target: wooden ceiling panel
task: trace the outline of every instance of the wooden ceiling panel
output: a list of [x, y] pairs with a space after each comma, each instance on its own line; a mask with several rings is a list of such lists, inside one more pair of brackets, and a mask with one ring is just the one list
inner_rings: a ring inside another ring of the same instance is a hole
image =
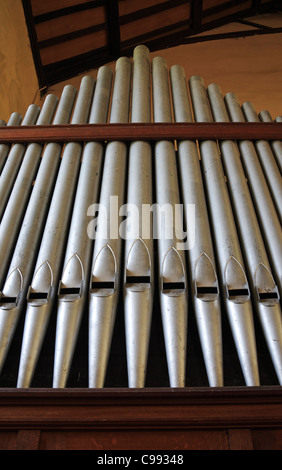
[[170, 14], [168, 15], [166, 10], [128, 22], [125, 24], [121, 24], [120, 29], [122, 42], [134, 37], [138, 36], [147, 35], [153, 32], [153, 33], [157, 34], [160, 30], [175, 26], [176, 28], [179, 23], [186, 22], [187, 26], [187, 30], [191, 18], [190, 15], [190, 4], [185, 3], [170, 9]]
[[55, 44], [51, 46], [42, 48], [41, 51], [42, 66], [52, 63], [56, 63], [79, 55], [84, 54], [93, 50], [93, 46], [95, 45], [95, 49], [99, 49], [107, 45], [107, 35], [105, 30], [99, 31], [84, 35], [82, 36], [78, 42], [77, 38]]
[[[153, 51], [190, 42], [209, 40], [210, 36], [197, 34], [233, 21], [238, 20], [264, 12], [279, 8], [280, 0], [141, 0], [82, 0], [22, 0], [36, 69], [40, 88], [46, 87], [115, 60], [122, 55], [132, 56], [134, 46], [141, 43], [146, 45]], [[271, 28], [254, 28], [250, 31], [238, 31], [238, 35], [251, 34], [268, 34]], [[271, 33], [279, 32], [281, 28], [272, 28]]]
[[106, 19], [106, 12], [104, 7], [101, 6], [94, 9], [81, 11], [67, 15], [57, 17], [50, 20], [38, 23], [35, 27], [37, 38], [39, 43], [42, 41], [46, 41], [51, 38], [60, 38], [65, 35], [69, 35], [76, 31], [82, 31], [88, 29], [93, 29], [98, 27], [101, 29], [105, 29]]
[[235, 15], [237, 12], [241, 13], [250, 11], [253, 1], [251, 0], [245, 1], [241, 1], [237, 2], [225, 2], [226, 4], [224, 10], [216, 8], [211, 8], [203, 12], [202, 24], [211, 23], [215, 21], [219, 21], [221, 18], [225, 18], [231, 15]]
[[37, 16], [41, 15], [61, 9], [68, 8], [74, 6], [80, 5], [82, 4], [93, 3], [93, 0], [50, 0], [46, 1], [38, 0], [31, 0], [30, 2], [31, 4], [33, 16]]
[[142, 2], [139, 1], [141, 0], [119, 0], [119, 14], [121, 17], [143, 9], [155, 6], [159, 4], [169, 3], [168, 1], [160, 0], [142, 0]]

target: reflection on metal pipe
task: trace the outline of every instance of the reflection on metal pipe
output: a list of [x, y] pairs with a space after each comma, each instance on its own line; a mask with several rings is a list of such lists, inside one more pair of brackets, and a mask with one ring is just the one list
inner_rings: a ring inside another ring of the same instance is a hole
[[[242, 160], [243, 166], [247, 177], [255, 208], [264, 240], [272, 270], [277, 285], [280, 291], [280, 298], [282, 295], [282, 269], [281, 226], [270, 192], [263, 173], [253, 142], [248, 140], [239, 140], [238, 146]], [[224, 97], [230, 119], [234, 122], [244, 122], [244, 117], [239, 103], [234, 93], [227, 93]]]
[[[23, 158], [26, 150], [26, 144], [17, 143], [12, 146], [10, 151], [5, 165], [0, 177], [1, 196], [0, 201], [0, 220], [2, 217], [8, 200], [15, 180]], [[40, 108], [36, 105], [32, 104], [28, 108], [21, 124], [22, 126], [29, 125], [33, 125], [36, 123], [38, 116], [40, 112]]]
[[[191, 289], [194, 308], [209, 384], [211, 386], [223, 386], [223, 366], [221, 324], [221, 312], [218, 279], [211, 234], [207, 210], [198, 152], [196, 142], [186, 140], [178, 142], [178, 152], [180, 176], [186, 220], [186, 226], [189, 226], [190, 220], [187, 211], [188, 204], [194, 204], [196, 213], [195, 226], [196, 236], [194, 246], [187, 250], [187, 254], [191, 284]], [[175, 119], [178, 122], [192, 122], [192, 118], [184, 69], [180, 66], [174, 65], [170, 70]]]
[[[53, 311], [57, 295], [60, 271], [62, 264], [66, 241], [66, 235], [68, 230], [80, 165], [83, 144], [70, 142], [65, 146], [62, 159], [51, 202], [32, 279], [27, 296], [27, 304], [20, 360], [17, 387], [22, 388], [30, 386], [50, 318]], [[79, 124], [87, 122], [95, 83], [93, 77], [87, 76], [82, 79], [71, 123]]]
[[[279, 172], [277, 164], [268, 141], [262, 139], [255, 141], [255, 146], [260, 163], [262, 168], [275, 206], [281, 223], [282, 220], [282, 180], [281, 175]], [[245, 102], [242, 106], [242, 110], [244, 115], [247, 122], [259, 122], [259, 118], [254, 108], [253, 104], [249, 102]]]
[[[27, 292], [36, 260], [42, 234], [55, 182], [60, 161], [62, 146], [56, 143], [48, 143], [45, 148], [34, 186], [21, 228], [11, 262], [8, 271], [0, 301], [0, 371], [1, 371], [20, 317], [25, 307]], [[76, 94], [76, 89], [68, 84], [64, 89], [59, 103], [53, 123], [68, 123]]]
[[[5, 144], [1, 143], [0, 146], [0, 174], [5, 164], [7, 156], [8, 156], [9, 152], [11, 146], [9, 144]], [[12, 113], [8, 121], [7, 125], [10, 126], [15, 126], [20, 125], [21, 121], [22, 121], [22, 117], [19, 113], [15, 112], [13, 113]], [[2, 126], [6, 125], [5, 121], [2, 121]]]
[[[127, 198], [128, 210], [126, 214], [127, 218], [125, 238], [124, 294], [124, 308], [128, 379], [129, 387], [144, 387], [145, 383], [153, 302], [154, 274], [152, 223], [148, 234], [143, 239], [144, 231], [142, 216], [142, 204], [151, 205], [153, 201], [152, 192], [152, 163], [151, 146], [149, 142], [137, 141], [131, 143], [129, 149], [129, 160]], [[131, 122], [150, 122], [151, 118], [150, 87], [150, 73], [149, 50], [144, 46], [137, 46], [134, 50], [133, 58], [134, 62], [133, 76]], [[134, 211], [138, 211], [137, 220], [134, 220]]]
[[[231, 199], [236, 220], [248, 273], [248, 277], [252, 291], [252, 296], [257, 313], [260, 320], [265, 337], [280, 384], [282, 384], [282, 320], [279, 293], [277, 286], [272, 275], [270, 266], [251, 197], [236, 143], [233, 141], [221, 141], [220, 146]], [[207, 88], [215, 122], [228, 122], [229, 118], [221, 91], [218, 85], [212, 84]]]
[[[229, 321], [245, 381], [248, 386], [259, 385], [259, 376], [253, 316], [249, 286], [245, 272], [244, 263], [226, 184], [225, 177], [216, 141], [202, 141], [200, 145], [202, 167], [206, 190], [211, 221], [215, 242], [218, 265], [222, 288], [221, 289], [225, 302]], [[192, 76], [189, 80], [193, 108], [196, 121], [204, 121], [208, 122], [212, 120], [212, 116], [203, 81], [200, 77]]]
[[[61, 279], [59, 284], [57, 314], [53, 383], [53, 388], [61, 388], [66, 386], [79, 331], [89, 291], [89, 282], [93, 244], [93, 240], [88, 236], [87, 229], [89, 218], [87, 214], [89, 206], [98, 202], [98, 192], [102, 168], [102, 162], [104, 150], [103, 144], [96, 142], [89, 142], [85, 144], [73, 211]], [[98, 70], [96, 86], [92, 107], [90, 114], [89, 123], [101, 123], [106, 122], [107, 118], [112, 79], [112, 71], [108, 66], [103, 66]]]
[[[90, 281], [89, 312], [89, 340], [88, 383], [90, 388], [100, 388], [104, 386], [110, 349], [116, 314], [120, 282], [120, 269], [122, 242], [119, 231], [120, 219], [119, 212], [124, 200], [125, 183], [127, 164], [127, 145], [122, 142], [113, 141], [107, 144], [104, 164], [102, 184], [100, 193], [98, 223], [94, 244]], [[110, 119], [110, 123], [128, 122], [129, 116], [130, 84], [131, 80], [131, 61], [125, 57], [120, 57], [116, 63]]]
[[[0, 285], [2, 285], [9, 266], [16, 241], [24, 215], [32, 189], [33, 181], [35, 178], [40, 163], [43, 146], [42, 144], [32, 143], [27, 146], [21, 166], [18, 173], [1, 221], [0, 234], [1, 240], [0, 255], [1, 259], [0, 274]], [[44, 125], [51, 124], [55, 110], [57, 105], [58, 99], [55, 95], [48, 95], [45, 100], [44, 104], [38, 118], [36, 125]]]
[[[186, 375], [187, 337], [188, 325], [188, 293], [186, 263], [183, 249], [178, 250], [178, 242], [184, 242], [177, 237], [177, 228], [173, 223], [175, 219], [176, 205], [180, 205], [180, 199], [174, 143], [170, 141], [158, 141], [155, 145], [156, 201], [160, 210], [167, 207], [172, 220], [168, 222], [162, 218], [161, 214], [157, 215], [158, 233], [159, 286], [160, 303], [170, 384], [171, 387], [184, 387]], [[171, 122], [172, 118], [167, 67], [165, 61], [162, 57], [155, 57], [152, 62], [153, 103], [154, 117], [154, 122]], [[167, 228], [172, 233], [165, 233]]]

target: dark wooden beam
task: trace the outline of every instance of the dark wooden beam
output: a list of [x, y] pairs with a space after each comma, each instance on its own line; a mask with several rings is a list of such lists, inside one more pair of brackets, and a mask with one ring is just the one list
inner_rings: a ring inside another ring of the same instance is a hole
[[72, 6], [59, 9], [48, 12], [40, 15], [34, 16], [34, 20], [35, 24], [37, 24], [55, 19], [64, 16], [71, 14], [74, 14], [79, 12], [96, 8], [105, 5], [105, 0], [96, 0], [94, 1], [89, 1], [85, 3], [81, 4], [77, 4]]
[[130, 13], [126, 15], [120, 16], [120, 25], [131, 23], [129, 22], [135, 21], [140, 19], [144, 19], [152, 15], [160, 13], [164, 11], [168, 11], [168, 14], [170, 9], [173, 9], [179, 5], [187, 3], [191, 3], [191, 0], [169, 0], [162, 3], [151, 6], [146, 8], [142, 8], [142, 2], [140, 2], [140, 9], [134, 12]]
[[30, 0], [22, 0], [22, 4], [25, 16], [28, 31], [30, 42], [33, 58], [39, 84], [39, 89], [47, 85], [47, 79], [44, 68], [42, 64], [41, 58], [38, 47], [34, 20], [31, 7]]
[[241, 139], [254, 140], [259, 139], [274, 140], [281, 139], [282, 135], [282, 123], [273, 122], [268, 123], [202, 123], [153, 123], [145, 124], [141, 123], [133, 124], [105, 124], [69, 125], [27, 126], [6, 126], [0, 128], [0, 143], [18, 143], [41, 142], [108, 141], [114, 140], [123, 141], [145, 140], [149, 141], [164, 140], [198, 140], [217, 139], [221, 140], [232, 139]]
[[106, 0], [105, 1], [106, 12], [107, 18], [107, 23], [108, 41], [110, 53], [114, 59], [118, 58], [121, 54], [120, 35], [120, 27], [119, 8], [118, 1]]
[[192, 27], [193, 31], [197, 31], [200, 29], [202, 21], [202, 16], [203, 0], [193, 0], [192, 5]]
[[237, 38], [249, 36], [269, 34], [275, 34], [282, 33], [282, 28], [267, 28], [263, 29], [259, 29], [240, 31], [235, 31], [226, 33], [212, 34], [208, 34], [200, 36], [192, 36], [184, 38], [181, 42], [183, 44], [190, 44], [194, 43], [201, 42], [216, 40], [228, 39], [233, 38]]

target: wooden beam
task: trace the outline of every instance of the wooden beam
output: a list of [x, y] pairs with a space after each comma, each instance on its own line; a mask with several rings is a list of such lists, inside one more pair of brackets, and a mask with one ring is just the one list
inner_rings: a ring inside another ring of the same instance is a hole
[[119, 11], [118, 1], [113, 2], [110, 0], [106, 0], [105, 3], [107, 19], [108, 27], [107, 29], [108, 33], [108, 41], [110, 53], [114, 59], [118, 58], [121, 54], [120, 37]]
[[16, 143], [43, 142], [108, 141], [112, 140], [125, 141], [144, 140], [148, 141], [165, 140], [218, 140], [234, 139], [255, 140], [261, 139], [270, 140], [282, 139], [282, 123], [273, 122], [269, 123], [247, 123], [153, 123], [145, 124], [141, 123], [133, 124], [110, 124], [62, 125], [34, 126], [6, 126], [0, 128], [0, 143]]

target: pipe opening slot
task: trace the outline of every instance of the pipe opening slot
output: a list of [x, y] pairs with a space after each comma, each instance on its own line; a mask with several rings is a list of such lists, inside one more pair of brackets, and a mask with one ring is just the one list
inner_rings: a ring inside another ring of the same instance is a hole
[[278, 294], [275, 292], [263, 292], [258, 294], [260, 300], [278, 300]]
[[132, 284], [147, 283], [145, 284], [150, 283], [150, 276], [127, 276], [126, 279], [126, 284]]
[[80, 288], [78, 287], [63, 287], [65, 288], [61, 288], [59, 292], [59, 295], [63, 295], [78, 294], [80, 293]]
[[164, 282], [163, 285], [163, 290], [184, 290], [185, 288], [185, 283], [183, 282]]
[[211, 294], [217, 295], [218, 294], [218, 290], [217, 287], [209, 286], [201, 286], [197, 287], [197, 293], [198, 295]]
[[48, 298], [48, 292], [31, 292], [28, 297], [28, 300], [44, 300]]
[[92, 290], [99, 289], [114, 289], [115, 283], [112, 281], [93, 281], [91, 285]]
[[249, 295], [249, 290], [245, 288], [240, 288], [242, 289], [229, 289], [228, 292], [230, 298], [235, 297], [241, 296], [248, 297]]
[[0, 305], [3, 304], [15, 304], [17, 300], [17, 297], [2, 296], [0, 299]]

